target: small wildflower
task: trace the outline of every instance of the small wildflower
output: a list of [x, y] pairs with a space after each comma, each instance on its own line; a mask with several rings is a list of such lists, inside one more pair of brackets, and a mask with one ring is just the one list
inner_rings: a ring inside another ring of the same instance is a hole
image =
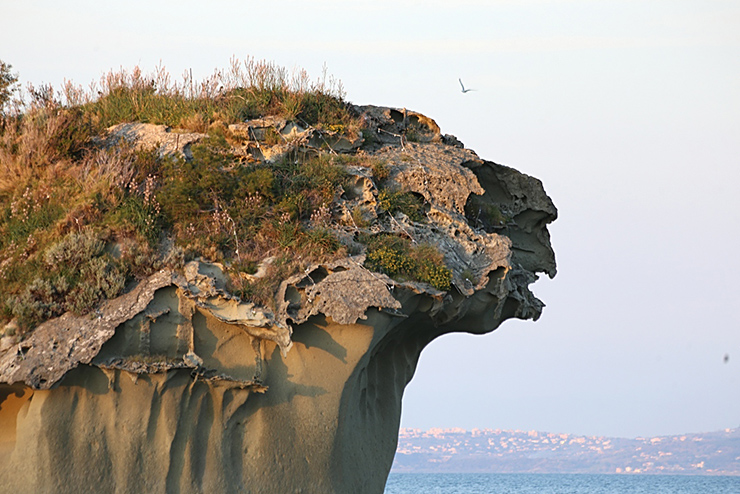
[[310, 222], [315, 225], [324, 225], [328, 224], [331, 219], [331, 212], [329, 208], [326, 204], [323, 204], [313, 212], [310, 218]]

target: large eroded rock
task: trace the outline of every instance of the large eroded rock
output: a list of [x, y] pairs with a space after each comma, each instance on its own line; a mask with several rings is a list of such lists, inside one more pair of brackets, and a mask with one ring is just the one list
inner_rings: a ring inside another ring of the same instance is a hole
[[[192, 261], [182, 272], [160, 271], [118, 299], [105, 302], [95, 314], [79, 317], [68, 314], [39, 326], [29, 338], [0, 350], [0, 492], [220, 493], [224, 492], [275, 493], [301, 492], [381, 493], [395, 453], [403, 390], [413, 376], [421, 350], [439, 335], [451, 332], [487, 333], [509, 318], [538, 319], [543, 305], [528, 288], [540, 272], [555, 275], [555, 262], [546, 226], [556, 218], [556, 210], [539, 181], [505, 166], [483, 160], [450, 136], [441, 136], [435, 121], [415, 112], [375, 107], [357, 107], [369, 132], [378, 138], [366, 151], [389, 162], [390, 182], [425, 199], [427, 222], [414, 222], [402, 214], [377, 220], [387, 231], [439, 246], [453, 275], [452, 288], [445, 293], [422, 283], [399, 282], [365, 268], [363, 254], [315, 266], [282, 282], [274, 311], [234, 297], [227, 291], [219, 265]], [[260, 119], [231, 130], [255, 134], [268, 125], [277, 125], [289, 144], [311, 152], [318, 132]], [[357, 168], [355, 190], [346, 194], [347, 205], [371, 207], [378, 193], [365, 170]], [[176, 151], [199, 136], [178, 137], [167, 130], [156, 128], [164, 152]], [[134, 140], [142, 128], [131, 126], [118, 129]], [[262, 147], [255, 159], [269, 159], [273, 152]], [[338, 233], [351, 237], [353, 228]]]

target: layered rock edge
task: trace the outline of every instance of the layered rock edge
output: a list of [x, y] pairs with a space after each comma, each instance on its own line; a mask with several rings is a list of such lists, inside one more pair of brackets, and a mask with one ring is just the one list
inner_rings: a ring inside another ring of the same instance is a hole
[[[117, 299], [106, 301], [95, 313], [84, 316], [65, 315], [38, 326], [27, 339], [0, 351], [0, 467], [4, 480], [1, 492], [382, 492], [395, 452], [403, 391], [412, 378], [422, 349], [438, 336], [451, 332], [488, 333], [510, 318], [538, 319], [544, 306], [528, 288], [542, 272], [554, 277], [556, 269], [547, 226], [558, 213], [539, 180], [477, 156], [452, 136], [442, 134], [433, 119], [407, 110], [367, 106], [356, 107], [373, 142], [361, 151], [386, 161], [393, 184], [424, 199], [425, 221], [414, 221], [400, 212], [384, 221], [382, 232], [437, 246], [452, 274], [451, 290], [441, 291], [423, 283], [395, 280], [366, 268], [364, 254], [316, 265], [281, 282], [274, 310], [259, 306], [228, 293], [220, 265], [202, 260], [189, 263], [181, 272], [160, 271]], [[289, 152], [357, 153], [362, 142], [272, 118], [240, 124], [233, 129], [255, 136], [255, 145], [243, 151], [262, 160], [282, 159]], [[110, 134], [146, 146], [159, 145], [161, 153], [184, 153], [200, 136], [142, 124], [124, 124]], [[373, 204], [378, 194], [364, 168], [347, 166], [355, 185], [346, 195], [346, 204]], [[271, 148], [260, 144], [259, 130], [272, 127], [287, 139]]]

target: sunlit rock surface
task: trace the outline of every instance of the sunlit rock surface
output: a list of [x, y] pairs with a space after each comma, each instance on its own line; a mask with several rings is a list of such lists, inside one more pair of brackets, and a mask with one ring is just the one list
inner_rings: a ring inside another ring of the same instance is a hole
[[[105, 302], [96, 313], [80, 317], [69, 314], [42, 324], [23, 341], [3, 344], [0, 354], [0, 492], [111, 492], [124, 493], [259, 492], [381, 493], [394, 456], [404, 387], [412, 379], [421, 350], [435, 338], [449, 332], [489, 333], [509, 318], [538, 319], [544, 305], [528, 289], [540, 272], [555, 276], [555, 262], [546, 227], [558, 213], [538, 180], [510, 168], [481, 159], [452, 136], [442, 135], [432, 119], [411, 111], [359, 106], [367, 143], [276, 119], [245, 122], [232, 129], [255, 137], [241, 152], [251, 160], [276, 160], [287, 151], [364, 153], [386, 159], [391, 182], [424, 198], [426, 221], [416, 222], [400, 213], [376, 228], [439, 246], [452, 273], [452, 287], [447, 293], [420, 282], [400, 282], [365, 268], [363, 254], [312, 267], [283, 281], [273, 310], [259, 306], [229, 294], [219, 264], [191, 261], [182, 272], [160, 271], [121, 297]], [[145, 147], [159, 143], [161, 153], [184, 153], [198, 135], [180, 135], [162, 126], [120, 125], [119, 136]], [[347, 166], [355, 185], [341, 197], [347, 206], [364, 205], [372, 216], [378, 193], [364, 169]], [[260, 145], [259, 133], [270, 127], [287, 138], [275, 146]]]

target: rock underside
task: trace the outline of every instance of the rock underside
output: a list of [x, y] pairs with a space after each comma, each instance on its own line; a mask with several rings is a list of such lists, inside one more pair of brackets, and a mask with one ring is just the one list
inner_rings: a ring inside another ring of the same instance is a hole
[[[96, 312], [81, 317], [69, 313], [40, 325], [23, 341], [4, 342], [0, 351], [0, 471], [3, 475], [1, 492], [382, 492], [395, 453], [403, 390], [413, 375], [421, 350], [436, 337], [449, 332], [490, 333], [507, 318], [538, 319], [544, 305], [528, 289], [540, 272], [555, 276], [555, 262], [546, 227], [558, 213], [538, 180], [510, 168], [483, 160], [420, 113], [365, 105], [356, 109], [363, 123], [364, 141], [274, 118], [249, 121], [229, 129], [247, 135], [247, 144], [237, 152], [254, 161], [279, 160], [293, 153], [360, 153], [385, 160], [390, 184], [423, 198], [425, 221], [414, 221], [401, 212], [374, 224], [376, 230], [437, 246], [453, 276], [450, 290], [442, 291], [420, 282], [399, 281], [367, 268], [362, 254], [314, 266], [281, 282], [274, 308], [268, 309], [229, 294], [221, 265], [203, 260], [189, 262], [181, 272], [161, 270], [118, 298], [104, 302]], [[189, 146], [204, 136], [179, 133], [163, 126], [124, 124], [111, 129], [109, 140], [126, 139], [137, 145], [189, 156]], [[346, 165], [353, 184], [332, 213], [341, 216], [359, 205], [374, 214], [379, 194], [365, 167]], [[285, 137], [279, 145], [267, 146], [261, 137], [270, 127]], [[336, 234], [351, 236], [351, 228]]]

